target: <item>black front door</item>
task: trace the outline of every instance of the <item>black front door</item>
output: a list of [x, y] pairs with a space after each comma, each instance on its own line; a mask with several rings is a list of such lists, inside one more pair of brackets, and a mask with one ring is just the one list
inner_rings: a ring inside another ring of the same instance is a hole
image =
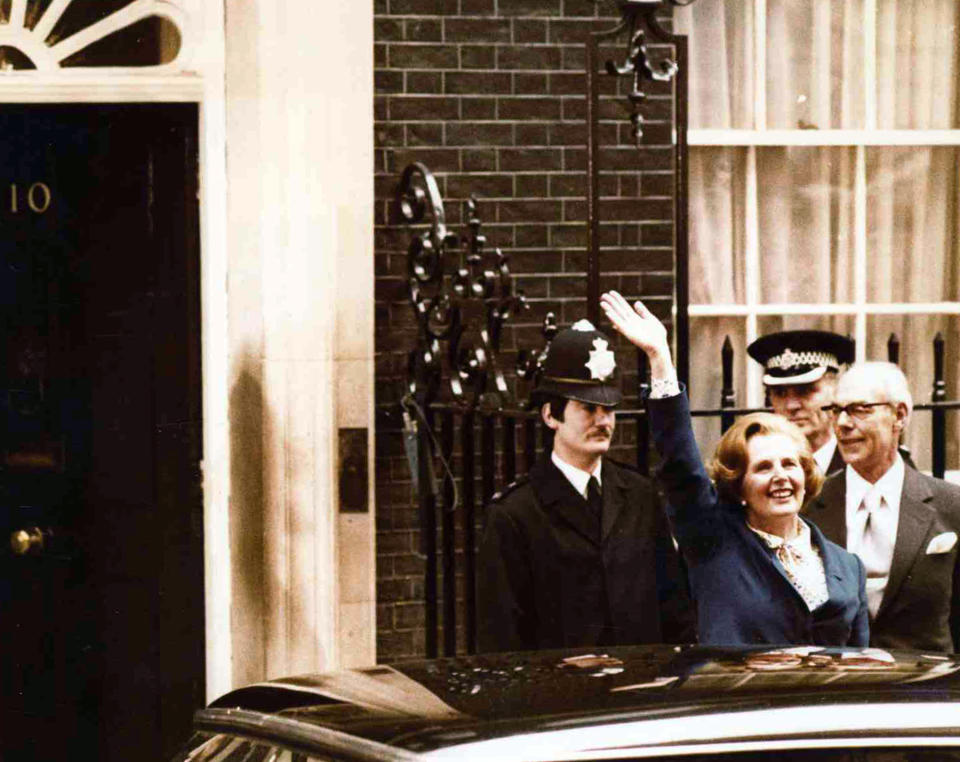
[[192, 711], [203, 702], [204, 642], [202, 540], [199, 273], [197, 178], [197, 106], [190, 104], [0, 106], [0, 639], [1, 759], [164, 759], [187, 733]]

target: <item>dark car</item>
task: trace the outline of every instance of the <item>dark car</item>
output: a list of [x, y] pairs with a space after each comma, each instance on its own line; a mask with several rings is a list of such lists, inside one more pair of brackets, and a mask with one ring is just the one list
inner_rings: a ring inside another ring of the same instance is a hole
[[747, 760], [861, 760], [880, 762], [960, 760], [960, 657], [933, 653], [808, 647], [727, 649], [692, 647], [651, 646], [568, 651], [547, 651], [421, 661], [285, 679], [254, 685], [228, 694], [195, 716], [196, 733], [177, 761], [208, 762], [331, 760], [481, 760], [720, 759], [736, 762]]

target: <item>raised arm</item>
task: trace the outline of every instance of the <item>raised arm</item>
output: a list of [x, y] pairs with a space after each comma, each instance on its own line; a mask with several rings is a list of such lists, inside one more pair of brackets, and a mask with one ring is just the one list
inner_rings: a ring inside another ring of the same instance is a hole
[[646, 354], [649, 362], [652, 380], [665, 382], [676, 381], [676, 372], [673, 364], [666, 330], [662, 323], [638, 300], [632, 308], [622, 295], [614, 290], [601, 295], [601, 305], [615, 329]]
[[[669, 505], [668, 512], [685, 555], [696, 557], [706, 555], [712, 551], [720, 534], [718, 528], [720, 505], [716, 489], [707, 474], [694, 438], [687, 399], [677, 384], [665, 327], [640, 301], [632, 307], [618, 292], [607, 292], [601, 298], [601, 305], [616, 330], [648, 355], [654, 392], [646, 402], [655, 446], [661, 457], [658, 478], [665, 491]], [[675, 393], [660, 397], [655, 391], [658, 386], [665, 388], [673, 387]]]

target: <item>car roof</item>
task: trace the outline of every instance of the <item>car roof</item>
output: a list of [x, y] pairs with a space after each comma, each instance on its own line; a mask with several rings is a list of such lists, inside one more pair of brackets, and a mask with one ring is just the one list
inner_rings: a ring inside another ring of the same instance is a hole
[[956, 743], [960, 695], [960, 658], [938, 653], [805, 647], [708, 648], [704, 647], [640, 646], [503, 654], [415, 661], [270, 681], [229, 693], [197, 716], [197, 728], [264, 738], [296, 738], [300, 748], [339, 753], [342, 758], [371, 759], [447, 758], [548, 759], [611, 758], [701, 750], [705, 743], [747, 748], [751, 745], [838, 744], [854, 736], [858, 743]]

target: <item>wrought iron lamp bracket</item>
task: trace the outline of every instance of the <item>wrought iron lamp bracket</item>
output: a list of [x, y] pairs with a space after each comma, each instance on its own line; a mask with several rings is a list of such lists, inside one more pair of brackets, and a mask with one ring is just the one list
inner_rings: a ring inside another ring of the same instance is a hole
[[544, 347], [540, 351], [533, 353], [528, 350], [520, 350], [517, 355], [516, 371], [518, 376], [528, 382], [531, 388], [535, 388], [542, 374], [544, 365], [550, 345], [559, 330], [555, 313], [549, 311], [544, 318], [541, 331], [545, 341]]
[[612, 76], [633, 76], [632, 87], [627, 96], [631, 109], [630, 120], [633, 126], [633, 136], [638, 148], [642, 141], [644, 120], [641, 108], [647, 97], [642, 81], [671, 82], [679, 70], [678, 64], [668, 56], [654, 63], [647, 49], [645, 35], [649, 32], [655, 38], [667, 41], [670, 36], [664, 31], [655, 17], [655, 12], [662, 4], [646, 2], [620, 2], [622, 17], [621, 24], [613, 31], [617, 33], [629, 28], [626, 56], [622, 65], [617, 65], [612, 59], [605, 62], [606, 72]]
[[[498, 360], [503, 326], [512, 315], [527, 307], [524, 295], [514, 289], [507, 256], [498, 247], [488, 252], [486, 236], [482, 234], [477, 200], [472, 196], [466, 203], [466, 229], [462, 237], [450, 232], [446, 226], [443, 202], [436, 179], [423, 163], [413, 163], [404, 170], [397, 190], [397, 204], [400, 215], [409, 225], [429, 221], [431, 227], [426, 233], [413, 235], [408, 251], [408, 290], [418, 329], [417, 347], [411, 352], [408, 367], [408, 391], [423, 404], [436, 400], [445, 378], [453, 400], [468, 407], [485, 406], [501, 407], [510, 393]], [[453, 270], [447, 273], [447, 261], [453, 261], [454, 252], [458, 254]]]

